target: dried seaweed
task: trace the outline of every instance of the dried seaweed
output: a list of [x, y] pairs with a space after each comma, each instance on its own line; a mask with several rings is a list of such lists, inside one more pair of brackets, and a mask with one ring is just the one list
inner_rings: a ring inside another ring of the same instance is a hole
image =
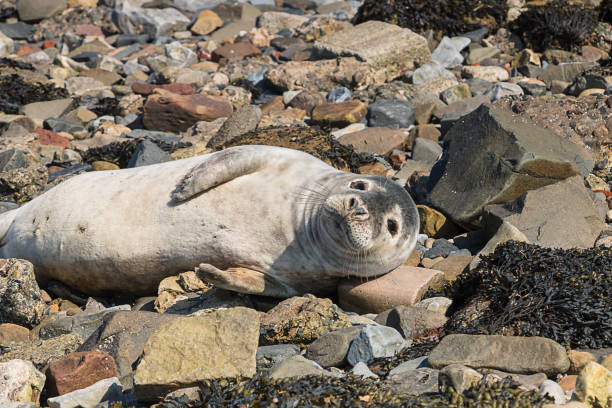
[[[0, 76], [0, 109], [6, 113], [13, 114], [18, 113], [20, 106], [34, 102], [49, 101], [68, 97], [69, 93], [66, 89], [58, 88], [53, 84], [32, 83], [26, 82], [23, 78], [16, 74]], [[16, 67], [24, 69], [21, 65]], [[0, 66], [3, 64], [0, 61]]]
[[599, 10], [599, 20], [608, 23], [612, 24], [612, 0], [604, 0], [600, 3]]
[[451, 317], [445, 327], [447, 333], [493, 334], [548, 337], [570, 348], [600, 348], [612, 346], [612, 255], [612, 248], [569, 249], [571, 250], [543, 248], [536, 245], [516, 242], [508, 242], [497, 247], [494, 253], [484, 258], [475, 270], [462, 273], [454, 283], [447, 285], [443, 293], [453, 299], [453, 305], [449, 311]]

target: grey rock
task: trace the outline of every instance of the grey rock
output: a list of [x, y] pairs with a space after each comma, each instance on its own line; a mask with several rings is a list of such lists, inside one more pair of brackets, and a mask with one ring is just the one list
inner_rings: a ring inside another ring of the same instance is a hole
[[486, 374], [494, 379], [501, 379], [509, 377], [514, 381], [518, 382], [525, 388], [529, 390], [538, 390], [543, 381], [547, 380], [547, 375], [543, 373], [530, 374], [530, 375], [523, 374], [519, 374], [504, 372], [499, 370], [491, 369], [486, 368], [481, 370], [483, 374]]
[[542, 246], [557, 248], [592, 247], [600, 234], [606, 227], [603, 217], [599, 213], [583, 183], [581, 175], [560, 182], [534, 190], [525, 193], [513, 201], [504, 204], [487, 206], [483, 215], [484, 223], [488, 230], [494, 230], [504, 221], [514, 226], [523, 233], [529, 242]]
[[554, 381], [547, 379], [540, 384], [539, 390], [539, 394], [543, 396], [548, 396], [553, 399], [555, 404], [559, 404], [560, 405], [565, 403], [566, 401], [565, 393], [559, 384]]
[[425, 368], [430, 367], [427, 360], [427, 356], [423, 356], [418, 358], [406, 361], [400, 364], [394, 368], [389, 372], [389, 375], [396, 375], [405, 372], [415, 370], [419, 368]]
[[93, 407], [102, 402], [117, 399], [121, 399], [123, 395], [123, 389], [117, 377], [113, 377], [99, 381], [94, 384], [82, 389], [70, 392], [57, 397], [49, 398], [47, 401], [49, 408], [66, 408], [89, 407]]
[[279, 379], [293, 377], [301, 377], [311, 375], [330, 375], [332, 374], [322, 369], [318, 364], [299, 355], [297, 355], [286, 359], [273, 367], [268, 371], [267, 376], [273, 379]]
[[404, 338], [408, 339], [425, 335], [428, 330], [436, 329], [442, 327], [446, 323], [447, 319], [444, 315], [421, 308], [417, 308], [409, 306], [401, 305], [379, 314], [375, 320], [376, 323], [396, 329]]
[[494, 84], [484, 93], [491, 101], [495, 101], [501, 98], [509, 96], [514, 96], [523, 95], [523, 91], [522, 87], [517, 84], [506, 82], [499, 82]]
[[351, 342], [347, 356], [347, 362], [353, 366], [361, 361], [367, 364], [372, 362], [374, 358], [383, 357], [391, 357], [397, 352], [406, 344], [398, 331], [390, 327], [369, 325], [362, 329], [358, 337]]
[[605, 76], [601, 75], [586, 74], [581, 76], [577, 77], [572, 84], [567, 89], [566, 93], [573, 96], [579, 96], [581, 92], [587, 89], [606, 89], [612, 86], [612, 80]]
[[370, 378], [379, 379], [378, 375], [374, 374], [365, 363], [361, 362], [359, 362], [352, 368], [351, 373], [354, 375], [361, 376], [359, 377], [366, 378]]
[[481, 27], [481, 28], [465, 33], [461, 34], [462, 38], [463, 37], [469, 38], [472, 42], [478, 43], [488, 35], [488, 28], [486, 27]]
[[572, 82], [580, 75], [589, 69], [595, 66], [596, 64], [589, 62], [586, 63], [570, 63], [559, 65], [555, 65], [551, 64], [542, 71], [542, 72], [537, 78], [549, 84], [554, 80], [560, 80], [566, 82]]
[[431, 61], [421, 66], [415, 70], [412, 77], [413, 85], [418, 88], [428, 81], [435, 78], [449, 78], [456, 79], [456, 76], [451, 72], [445, 69], [443, 65], [435, 61]]
[[428, 139], [420, 138], [416, 138], [413, 144], [412, 153], [412, 159], [418, 161], [432, 164], [436, 162], [441, 156], [443, 151], [442, 147], [435, 141]]
[[440, 391], [444, 392], [451, 388], [460, 393], [480, 383], [483, 375], [471, 368], [456, 364], [451, 364], [440, 370], [439, 379]]
[[230, 114], [217, 133], [208, 143], [207, 147], [215, 149], [243, 134], [255, 129], [261, 120], [262, 114], [260, 108], [254, 105], [247, 105]]
[[[148, 8], [144, 9], [136, 9], [128, 16], [134, 26], [142, 26], [145, 33], [153, 37], [158, 37], [168, 35], [178, 31], [185, 31], [190, 21], [181, 13], [177, 9], [171, 8], [157, 9]], [[134, 32], [128, 32], [134, 34]]]
[[37, 102], [24, 105], [22, 109], [23, 114], [29, 117], [29, 118], [43, 120], [50, 118], [57, 117], [63, 114], [68, 110], [72, 103], [72, 98], [68, 98], [64, 99], [59, 99], [51, 101]]
[[165, 49], [166, 55], [169, 59], [169, 65], [177, 67], [182, 68], [188, 67], [196, 63], [198, 60], [196, 53], [189, 48], [184, 46], [178, 41], [173, 42], [165, 45]]
[[30, 34], [35, 30], [34, 26], [20, 21], [16, 23], [0, 23], [0, 32], [1, 32], [8, 37], [14, 40], [27, 40]]
[[143, 166], [165, 162], [171, 160], [171, 156], [166, 152], [161, 149], [154, 143], [148, 140], [144, 140], [139, 143], [128, 164], [128, 168], [138, 167]]
[[436, 48], [431, 55], [433, 61], [437, 62], [445, 68], [454, 67], [461, 64], [465, 58], [461, 54], [457, 48], [457, 44], [449, 38], [444, 36]]
[[82, 162], [82, 158], [79, 153], [71, 149], [65, 149], [60, 152], [56, 152], [54, 156], [53, 163], [66, 166], [72, 166], [78, 164]]
[[438, 392], [439, 375], [439, 371], [431, 368], [418, 368], [418, 369], [402, 371], [388, 376], [384, 383], [384, 386], [395, 394], [406, 396], [416, 396], [428, 393], [434, 393]]
[[450, 42], [455, 48], [458, 52], [460, 52], [464, 49], [471, 43], [471, 39], [467, 37], [463, 36], [455, 36], [450, 38]]
[[81, 125], [65, 119], [59, 118], [50, 118], [45, 120], [44, 124], [48, 126], [52, 131], [56, 132], [65, 132], [71, 134], [82, 132], [85, 128]]
[[413, 307], [418, 308], [423, 308], [429, 311], [439, 313], [444, 315], [452, 303], [451, 299], [444, 297], [433, 297], [424, 299], [413, 305]]
[[[508, 111], [496, 106], [481, 105], [478, 109], [462, 119], [447, 133], [448, 149], [432, 170], [428, 186], [430, 203], [436, 208], [440, 210], [458, 224], [478, 224], [477, 220], [485, 206], [493, 202], [508, 202], [514, 200], [527, 191], [541, 187], [578, 174], [587, 174], [593, 168], [593, 162], [588, 152], [575, 144]], [[473, 180], [482, 180], [477, 185]], [[482, 174], [489, 175], [483, 180]]]
[[298, 347], [291, 344], [279, 344], [277, 345], [261, 346], [257, 348], [256, 359], [257, 371], [266, 370], [288, 358], [298, 355], [300, 351]]
[[67, 8], [68, 0], [19, 0], [16, 5], [20, 20], [25, 22], [36, 21], [53, 16], [58, 13]]
[[371, 127], [385, 127], [395, 129], [402, 128], [406, 128], [414, 124], [415, 117], [414, 106], [407, 102], [398, 99], [392, 100], [386, 100], [378, 100], [374, 103], [368, 106], [368, 115], [367, 113], [368, 125]]
[[478, 48], [475, 48], [471, 50], [466, 60], [467, 64], [474, 64], [483, 61], [484, 59], [497, 57], [501, 52], [500, 48], [490, 47], [482, 47]]
[[67, 79], [65, 86], [68, 91], [73, 95], [78, 96], [82, 96], [86, 94], [93, 94], [102, 91], [111, 89], [106, 85], [102, 82], [96, 79], [91, 77], [78, 76]]
[[489, 88], [492, 84], [492, 83], [483, 79], [479, 78], [470, 78], [465, 80], [465, 83], [468, 85], [473, 96], [483, 95]]
[[95, 332], [104, 324], [105, 320], [111, 311], [105, 311], [98, 313], [89, 315], [83, 314], [79, 314], [72, 316], [65, 316], [47, 323], [45, 323], [40, 327], [39, 336], [42, 339], [48, 339], [67, 334], [73, 334], [78, 336], [84, 341], [88, 339], [90, 335]]
[[326, 98], [328, 102], [336, 103], [348, 101], [352, 98], [352, 93], [348, 88], [344, 87], [341, 87], [330, 90], [327, 95]]
[[181, 137], [168, 133], [160, 131], [154, 131], [142, 129], [133, 129], [129, 133], [120, 135], [123, 137], [127, 137], [137, 139], [143, 138], [153, 142], [161, 142], [170, 144], [179, 142], [181, 139]]
[[518, 84], [526, 95], [539, 96], [546, 94], [547, 90], [546, 86], [524, 82], [519, 82]]
[[456, 102], [439, 109], [435, 112], [436, 116], [441, 116], [441, 131], [444, 135], [449, 131], [451, 127], [463, 117], [469, 114], [485, 103], [490, 102], [488, 97], [484, 95], [480, 95]]
[[265, 28], [270, 34], [275, 34], [284, 29], [288, 29], [293, 30], [305, 23], [310, 19], [306, 16], [303, 16], [289, 13], [273, 11], [263, 12], [257, 21], [257, 26]]
[[81, 345], [82, 341], [78, 336], [71, 334], [67, 334], [55, 338], [44, 340], [34, 340], [28, 343], [11, 343], [3, 345], [3, 354], [0, 355], [0, 362], [4, 362], [19, 359], [32, 362], [39, 371], [50, 362], [58, 359], [75, 350]]
[[29, 261], [18, 259], [2, 259], [0, 262], [0, 323], [11, 323], [30, 328], [32, 328], [38, 324], [46, 313], [47, 307], [42, 297], [42, 294], [36, 282], [33, 265]]
[[451, 252], [460, 250], [453, 244], [443, 238], [441, 238], [434, 241], [432, 247], [422, 255], [424, 257], [432, 259], [439, 257], [447, 257]]
[[428, 358], [429, 364], [435, 368], [441, 368], [453, 364], [460, 364], [474, 368], [492, 368], [519, 374], [544, 373], [548, 376], [566, 372], [569, 368], [570, 363], [564, 348], [552, 340], [540, 337], [529, 337], [484, 335], [450, 334], [444, 337], [438, 345], [433, 349]]
[[356, 326], [332, 331], [321, 336], [316, 340], [307, 348], [305, 356], [309, 359], [315, 361], [323, 367], [342, 366], [346, 361], [346, 357], [351, 343], [360, 333], [363, 327], [359, 326]]
[[175, 6], [184, 11], [193, 12], [204, 9], [211, 9], [224, 2], [221, 0], [172, 0], [172, 2]]

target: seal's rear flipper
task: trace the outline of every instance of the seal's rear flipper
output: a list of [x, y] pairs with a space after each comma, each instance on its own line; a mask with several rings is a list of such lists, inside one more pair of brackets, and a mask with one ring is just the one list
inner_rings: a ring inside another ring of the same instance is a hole
[[298, 294], [295, 290], [281, 283], [274, 280], [260, 272], [243, 267], [229, 268], [226, 270], [221, 270], [209, 264], [200, 264], [196, 270], [196, 274], [199, 278], [220, 288], [234, 291], [242, 293], [252, 294], [275, 297], [290, 297]]

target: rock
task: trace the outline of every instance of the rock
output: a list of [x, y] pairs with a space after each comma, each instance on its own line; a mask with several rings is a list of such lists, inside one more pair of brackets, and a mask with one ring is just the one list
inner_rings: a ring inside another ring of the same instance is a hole
[[508, 82], [498, 82], [493, 85], [484, 93], [491, 101], [495, 101], [501, 98], [509, 96], [514, 96], [523, 95], [523, 89], [517, 84], [512, 83]]
[[4, 58], [9, 56], [9, 55], [13, 54], [14, 48], [14, 41], [10, 38], [0, 31], [0, 58]]
[[66, 408], [93, 407], [100, 403], [105, 401], [121, 399], [123, 395], [123, 390], [118, 378], [114, 377], [101, 380], [86, 388], [74, 391], [64, 395], [48, 399], [47, 401], [49, 408]]
[[569, 64], [557, 65], [549, 64], [537, 78], [542, 81], [548, 84], [551, 84], [553, 80], [568, 82], [572, 82], [580, 75], [595, 65], [594, 63], [573, 63]]
[[[129, 17], [134, 27], [142, 27], [144, 33], [149, 34], [150, 37], [154, 38], [162, 36], [168, 36], [177, 31], [185, 31], [190, 21], [180, 12], [174, 8], [138, 8], [133, 11]], [[129, 30], [121, 30], [128, 33], [134, 33]]]
[[461, 393], [470, 388], [479, 384], [482, 379], [482, 374], [471, 368], [458, 364], [450, 364], [440, 370], [439, 375], [440, 391], [445, 392], [452, 387], [457, 393]]
[[114, 377], [117, 375], [117, 368], [114, 359], [110, 356], [104, 353], [97, 351], [91, 352], [82, 352], [72, 353], [52, 362], [48, 367], [45, 373], [47, 380], [45, 388], [48, 397], [52, 397], [69, 393], [73, 391], [85, 388], [103, 379]]
[[[297, 93], [291, 100], [288, 104], [291, 107], [299, 109], [306, 111], [308, 115], [311, 115], [314, 108], [326, 102], [325, 97], [321, 93], [312, 91], [297, 91]], [[331, 102], [347, 102], [345, 101], [328, 101]], [[295, 92], [294, 90], [289, 92]]]
[[180, 83], [162, 84], [160, 85], [156, 84], [152, 84], [141, 82], [135, 82], [131, 84], [131, 88], [134, 93], [147, 96], [153, 93], [155, 89], [162, 89], [171, 92], [175, 94], [184, 95], [191, 95], [195, 93], [195, 89], [191, 86], [186, 84]]
[[569, 392], [570, 390], [572, 393], [575, 388], [578, 375], [566, 375], [559, 380], [558, 383], [564, 392]]
[[447, 319], [443, 314], [432, 312], [422, 308], [418, 308], [401, 305], [379, 314], [375, 320], [378, 323], [398, 330], [405, 339], [417, 338], [431, 334], [437, 329], [443, 327]]
[[[452, 303], [451, 299], [444, 297], [434, 297], [430, 298], [424, 299], [412, 306], [415, 308], [422, 308], [426, 310], [444, 315]], [[449, 260], [456, 257], [450, 257]]]
[[447, 104], [451, 104], [455, 102], [470, 98], [472, 97], [469, 86], [465, 83], [461, 83], [451, 87], [443, 91], [440, 96], [443, 101]]
[[214, 11], [210, 10], [201, 10], [198, 14], [194, 23], [190, 28], [191, 32], [197, 35], [207, 35], [223, 25], [223, 21], [221, 19]]
[[0, 325], [0, 345], [11, 343], [21, 343], [29, 341], [29, 330], [24, 327], [10, 323], [4, 323]]
[[39, 370], [52, 361], [62, 357], [67, 354], [76, 350], [81, 345], [82, 341], [78, 336], [71, 334], [67, 334], [47, 340], [38, 340], [28, 343], [23, 343], [8, 345], [4, 345], [4, 350], [0, 357], [0, 362], [4, 362], [16, 359], [31, 361]]
[[477, 47], [479, 48], [474, 48], [470, 50], [469, 54], [466, 60], [467, 64], [472, 65], [480, 62], [488, 58], [494, 58], [498, 56], [501, 52], [500, 48], [492, 47]]
[[102, 82], [92, 77], [81, 76], [69, 78], [66, 82], [66, 89], [74, 96], [82, 96], [86, 94], [90, 94], [93, 95], [99, 92], [104, 91], [110, 88]]
[[46, 312], [46, 305], [42, 297], [42, 294], [36, 282], [35, 278], [33, 265], [28, 261], [17, 259], [0, 259], [0, 323], [12, 323], [31, 328], [38, 324], [41, 320]]
[[224, 98], [198, 94], [185, 96], [168, 94], [169, 95], [158, 95], [154, 94], [149, 96], [144, 106], [144, 113], [143, 122], [146, 128], [152, 130], [175, 132], [185, 131], [194, 124], [199, 121], [212, 121], [220, 117], [228, 117], [232, 111], [231, 105]]
[[402, 128], [407, 128], [414, 124], [415, 119], [414, 106], [407, 102], [398, 99], [392, 100], [379, 99], [374, 103], [369, 105], [367, 109], [368, 111], [368, 125], [371, 127], [382, 127], [395, 129]]
[[[256, 311], [242, 307], [216, 310], [193, 317], [180, 317], [159, 329], [148, 339], [142, 356], [134, 374], [135, 394], [146, 401], [158, 394], [160, 390], [169, 390], [181, 387], [192, 386], [203, 380], [216, 378], [240, 376], [250, 377], [254, 375], [256, 370], [256, 355], [259, 332], [259, 316]], [[175, 336], [179, 331], [181, 336]]]
[[378, 376], [371, 371], [366, 364], [362, 362], [359, 362], [352, 368], [351, 373], [353, 375], [359, 376], [362, 378], [371, 378], [378, 379]]
[[581, 176], [576, 176], [557, 183], [527, 192], [513, 201], [498, 205], [491, 205], [486, 207], [483, 215], [485, 222], [491, 229], [505, 221], [516, 227], [531, 242], [541, 246], [567, 249], [577, 247], [585, 248], [592, 247], [600, 234], [606, 227], [603, 218], [596, 208], [587, 190], [584, 186]]
[[490, 82], [496, 82], [505, 81], [510, 78], [508, 71], [501, 67], [491, 66], [463, 66], [461, 73], [464, 78], [478, 78]]
[[362, 326], [354, 326], [332, 331], [323, 335], [317, 339], [307, 348], [305, 356], [309, 359], [314, 361], [323, 367], [339, 367], [346, 363], [346, 358], [351, 342], [361, 333]]
[[539, 394], [544, 396], [548, 396], [553, 399], [555, 404], [564, 404], [566, 400], [565, 394], [562, 388], [555, 382], [551, 380], [546, 380], [542, 382], [539, 388]]
[[288, 358], [298, 355], [300, 352], [299, 348], [291, 344], [277, 344], [279, 345], [262, 346], [257, 349], [256, 357], [257, 371], [266, 370]]
[[333, 89], [329, 91], [326, 97], [327, 101], [330, 102], [336, 103], [337, 102], [344, 102], [349, 100], [353, 97], [351, 92], [348, 88], [344, 87], [338, 87], [340, 88]]
[[280, 379], [294, 377], [302, 377], [312, 375], [331, 375], [315, 363], [299, 355], [297, 355], [286, 359], [271, 368], [267, 375], [269, 377], [273, 379]]
[[212, 60], [216, 62], [223, 58], [230, 60], [234, 60], [236, 59], [240, 60], [246, 57], [261, 54], [261, 52], [257, 47], [250, 43], [240, 42], [241, 43], [227, 44], [222, 46], [215, 49], [212, 54]]
[[463, 62], [464, 58], [459, 51], [454, 41], [449, 38], [444, 36], [436, 48], [431, 55], [432, 60], [437, 62], [441, 65], [446, 68], [454, 67], [459, 65]]
[[467, 255], [456, 255], [450, 256], [440, 261], [433, 264], [430, 268], [443, 272], [446, 281], [454, 281], [471, 263], [474, 257], [466, 254]]
[[576, 350], [568, 350], [568, 357], [570, 361], [570, 367], [569, 374], [579, 374], [586, 364], [592, 361], [597, 362], [597, 360], [595, 356], [589, 352]]
[[148, 140], [144, 140], [139, 143], [128, 164], [128, 168], [140, 167], [165, 162], [171, 160], [171, 158], [169, 154], [161, 149], [154, 143]]
[[430, 237], [436, 238], [451, 237], [457, 235], [460, 229], [442, 213], [430, 207], [423, 205], [417, 205], [417, 209], [419, 213], [420, 225], [420, 232]]
[[20, 21], [31, 22], [41, 20], [55, 15], [67, 8], [67, 0], [46, 0], [42, 1], [38, 0], [19, 0], [16, 5]]
[[265, 28], [269, 34], [275, 34], [284, 29], [288, 29], [293, 30], [305, 23], [310, 19], [306, 16], [276, 11], [269, 11], [261, 14], [257, 20], [257, 26]]
[[[451, 364], [460, 364], [475, 368], [492, 368], [513, 373], [524, 374], [544, 372], [549, 376], [566, 372], [569, 368], [569, 361], [563, 347], [552, 340], [540, 337], [523, 337], [488, 335], [451, 334], [444, 337], [438, 345], [433, 349], [428, 358], [429, 364], [435, 368], [441, 368]], [[499, 350], [505, 350], [501, 354]]]
[[357, 279], [346, 279], [341, 282], [338, 287], [339, 304], [344, 310], [357, 312], [361, 314], [370, 313], [380, 313], [391, 308], [401, 305], [412, 305], [419, 301], [428, 288], [439, 283], [444, 279], [441, 272], [419, 267], [401, 266], [381, 277], [365, 283]]
[[405, 396], [415, 396], [430, 393], [438, 393], [439, 374], [438, 370], [427, 368], [419, 368], [412, 370], [404, 370], [400, 372], [397, 372], [392, 375], [388, 376], [383, 386], [395, 394]]
[[456, 252], [460, 249], [445, 239], [441, 238], [434, 241], [431, 248], [426, 251], [423, 255], [424, 258], [428, 258], [433, 259], [440, 257], [445, 257], [449, 256], [452, 252]]
[[38, 405], [40, 395], [45, 384], [45, 376], [35, 368], [31, 362], [22, 360], [15, 359], [0, 364], [0, 405], [21, 402], [32, 402]]
[[495, 248], [499, 245], [505, 242], [510, 241], [525, 242], [529, 243], [529, 239], [513, 225], [507, 221], [503, 221], [496, 232], [474, 258], [470, 264], [470, 269], [474, 269], [479, 263], [481, 258], [494, 252]]
[[405, 361], [401, 363], [390, 371], [389, 371], [388, 375], [393, 375], [400, 374], [403, 372], [411, 371], [420, 368], [427, 368], [429, 367], [427, 359], [427, 356], [422, 356], [411, 360]]
[[392, 357], [406, 345], [406, 343], [398, 331], [390, 327], [384, 326], [370, 325], [363, 328], [355, 339], [351, 343], [346, 357], [349, 364], [353, 366], [359, 362], [363, 362], [367, 364], [373, 362], [375, 358], [386, 357]]
[[28, 150], [22, 149], [11, 149], [0, 152], [0, 197], [2, 197], [2, 201], [10, 201], [21, 204], [34, 198], [45, 186], [48, 178], [47, 169], [42, 163], [40, 157]]
[[428, 48], [426, 39], [410, 30], [399, 26], [378, 21], [368, 21], [358, 25], [328, 34], [316, 41], [313, 47], [313, 54], [321, 58], [333, 58], [353, 56], [371, 65], [373, 69], [385, 72], [386, 79], [390, 80], [400, 75], [403, 70], [416, 68], [431, 60], [431, 56]]
[[35, 102], [24, 105], [21, 109], [24, 115], [25, 115], [32, 119], [43, 121], [49, 118], [61, 116], [71, 106], [72, 102], [72, 98], [68, 98], [64, 99], [58, 99], [50, 101], [39, 102]]
[[173, 42], [165, 45], [165, 52], [167, 57], [169, 58], [168, 65], [174, 67], [185, 68], [195, 64], [198, 60], [197, 54], [187, 47], [182, 45], [178, 40]]
[[315, 107], [312, 111], [312, 122], [318, 124], [326, 124], [331, 126], [340, 127], [348, 126], [349, 124], [361, 121], [365, 116], [367, 112], [366, 104], [358, 100], [353, 100], [349, 101], [336, 103], [328, 103], [326, 102]]
[[413, 83], [415, 87], [419, 88], [429, 81], [436, 78], [443, 78], [456, 79], [455, 75], [451, 72], [445, 69], [443, 65], [435, 61], [430, 61], [416, 69], [413, 74], [412, 79]]
[[441, 146], [436, 142], [428, 139], [416, 138], [413, 144], [412, 151], [412, 159], [415, 160], [432, 164], [438, 161], [438, 160], [442, 155], [443, 150]]
[[[477, 219], [485, 205], [494, 202], [508, 202], [518, 197], [526, 191], [535, 189], [581, 173], [587, 173], [593, 167], [586, 151], [550, 132], [495, 106], [482, 106], [465, 117], [448, 132], [445, 139], [449, 141], [448, 153], [436, 165], [429, 180], [429, 201], [458, 224], [477, 223]], [[473, 180], [479, 179], [490, 169], [498, 169], [475, 188]], [[449, 195], [448, 190], [457, 193]], [[472, 160], [464, 160], [468, 156]]]
[[467, 115], [475, 110], [483, 104], [491, 102], [485, 95], [479, 95], [474, 97], [459, 101], [437, 109], [434, 114], [441, 119], [441, 130], [444, 134], [461, 118]]
[[294, 297], [284, 300], [261, 317], [262, 331], [262, 339], [264, 343], [271, 344], [290, 342], [294, 344], [309, 344], [326, 333], [351, 326], [347, 315], [340, 310], [328, 299], [317, 298], [311, 295], [307, 295], [303, 297]]
[[338, 141], [345, 146], [352, 145], [356, 152], [370, 152], [385, 156], [389, 154], [394, 150], [403, 148], [409, 136], [402, 130], [396, 130], [385, 128], [373, 127], [375, 128], [368, 128], [355, 132], [348, 133], [338, 137]]
[[[601, 365], [594, 362], [589, 362], [582, 370], [578, 376], [574, 393], [579, 400], [587, 404], [587, 406], [594, 408], [597, 406], [606, 406], [612, 404], [612, 373], [607, 369]], [[595, 401], [599, 401], [599, 405], [595, 405]]]
[[215, 136], [213, 136], [206, 146], [213, 149], [220, 147], [224, 144], [241, 135], [255, 129], [261, 120], [262, 114], [260, 108], [254, 105], [246, 105], [238, 110], [234, 111], [223, 124]]

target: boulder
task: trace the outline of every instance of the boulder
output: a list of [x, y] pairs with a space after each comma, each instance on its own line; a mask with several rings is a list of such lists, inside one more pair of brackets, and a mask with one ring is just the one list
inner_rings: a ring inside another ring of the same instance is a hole
[[68, 4], [68, 0], [19, 0], [16, 5], [20, 20], [26, 22], [38, 21], [55, 15], [67, 8]]
[[525, 192], [580, 174], [588, 174], [594, 164], [585, 150], [553, 133], [537, 126], [520, 117], [515, 116], [511, 112], [496, 106], [482, 105], [463, 118], [447, 133], [446, 138], [449, 142], [448, 151], [434, 167], [428, 185], [430, 203], [457, 223], [467, 225], [478, 225], [478, 218], [487, 204], [511, 202]]
[[360, 333], [351, 343], [346, 357], [349, 364], [353, 366], [359, 362], [363, 362], [367, 364], [373, 362], [375, 358], [387, 357], [391, 357], [407, 345], [399, 332], [393, 328], [385, 326], [375, 325], [369, 325], [361, 329]]
[[356, 152], [370, 152], [385, 156], [389, 154], [396, 149], [404, 150], [404, 146], [409, 138], [409, 134], [403, 130], [396, 130], [387, 128], [371, 127], [359, 131], [347, 133], [340, 136], [337, 141], [346, 146], [352, 145]]
[[215, 149], [220, 147], [224, 144], [241, 135], [255, 129], [261, 120], [262, 114], [260, 108], [254, 105], [246, 105], [232, 113], [220, 128], [216, 135], [212, 137], [206, 146]]
[[256, 356], [257, 372], [266, 370], [288, 358], [298, 355], [300, 353], [300, 349], [294, 345], [290, 344], [277, 344], [279, 345], [260, 346], [257, 350]]
[[324, 370], [316, 363], [307, 359], [300, 355], [297, 355], [286, 359], [271, 368], [267, 375], [269, 377], [273, 379], [279, 379], [295, 377], [301, 377], [313, 375], [330, 375], [332, 374]]
[[21, 343], [29, 341], [29, 330], [24, 327], [10, 323], [2, 323], [0, 326], [0, 345], [12, 343]]
[[46, 379], [46, 385], [45, 387], [48, 397], [52, 397], [69, 393], [73, 391], [85, 388], [101, 380], [108, 378], [116, 377], [117, 373], [117, 368], [114, 359], [107, 354], [97, 351], [90, 352], [78, 352], [72, 353], [50, 363], [45, 371]]
[[33, 265], [28, 261], [17, 259], [0, 259], [0, 323], [11, 323], [27, 327], [32, 328], [39, 323], [47, 311], [47, 306], [43, 299], [42, 294], [36, 282]]
[[379, 314], [375, 320], [379, 324], [391, 327], [399, 331], [405, 339], [416, 338], [429, 335], [437, 329], [443, 327], [447, 319], [444, 315], [439, 313], [430, 311], [423, 308], [419, 308], [401, 305]]
[[79, 337], [73, 334], [68, 334], [45, 340], [36, 340], [29, 343], [23, 343], [4, 345], [3, 352], [0, 356], [0, 362], [4, 362], [16, 359], [26, 360], [32, 362], [36, 368], [41, 369], [54, 360], [56, 360], [71, 352], [75, 351], [81, 345], [82, 341]]
[[39, 156], [26, 149], [17, 149], [13, 148], [0, 152], [0, 196], [3, 201], [12, 201], [19, 204], [29, 201], [43, 189], [47, 182], [48, 176], [47, 167], [43, 165]]
[[[590, 362], [581, 371], [576, 381], [575, 395], [582, 401], [586, 403], [590, 407], [594, 408], [598, 406], [602, 407], [612, 405], [612, 373], [603, 366], [594, 362]], [[599, 406], [594, 404], [595, 401], [599, 402]]]
[[428, 367], [398, 371], [388, 376], [384, 383], [384, 387], [395, 394], [406, 396], [416, 396], [429, 393], [437, 393], [439, 388], [439, 371]]
[[305, 354], [307, 358], [316, 362], [323, 367], [341, 366], [346, 362], [346, 358], [351, 342], [360, 334], [362, 326], [354, 326], [338, 330], [333, 331], [323, 335], [313, 342], [308, 348]]
[[32, 362], [16, 359], [0, 363], [0, 406], [11, 403], [24, 402], [33, 402], [38, 405], [40, 394], [43, 389], [45, 382], [45, 376], [33, 366]]
[[121, 399], [123, 395], [123, 390], [118, 378], [114, 377], [101, 380], [83, 389], [78, 390], [59, 396], [47, 399], [48, 408], [66, 408], [93, 407], [102, 402]]

